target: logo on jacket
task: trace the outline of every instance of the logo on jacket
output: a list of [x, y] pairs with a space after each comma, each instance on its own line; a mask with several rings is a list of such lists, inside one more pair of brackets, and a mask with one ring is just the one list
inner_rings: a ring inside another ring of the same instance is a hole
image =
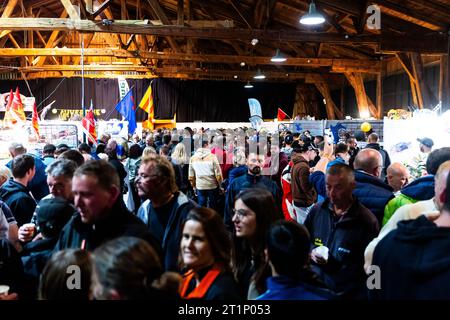
[[323, 246], [323, 243], [321, 239], [319, 238], [315, 238], [314, 241], [314, 245], [319, 246]]
[[350, 250], [347, 249], [342, 247], [339, 247], [338, 250], [338, 252], [340, 252], [348, 254], [350, 253]]

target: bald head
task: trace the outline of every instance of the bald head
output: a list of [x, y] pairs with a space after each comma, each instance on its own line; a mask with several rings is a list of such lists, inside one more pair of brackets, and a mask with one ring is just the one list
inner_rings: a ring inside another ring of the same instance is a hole
[[409, 172], [407, 168], [403, 165], [400, 163], [395, 162], [397, 163], [392, 163], [387, 169], [387, 179], [388, 183], [394, 190], [394, 192], [398, 191], [404, 186], [408, 183], [409, 176]]
[[442, 163], [439, 167], [434, 178], [435, 180], [435, 198], [438, 208], [441, 209], [443, 204], [441, 198], [439, 195], [444, 192], [445, 192], [446, 188], [447, 179], [450, 171], [450, 161], [445, 161], [447, 162]]
[[356, 157], [354, 162], [354, 166], [355, 170], [361, 170], [376, 177], [380, 177], [382, 169], [382, 156], [377, 150], [368, 148], [369, 149], [364, 149], [359, 152]]

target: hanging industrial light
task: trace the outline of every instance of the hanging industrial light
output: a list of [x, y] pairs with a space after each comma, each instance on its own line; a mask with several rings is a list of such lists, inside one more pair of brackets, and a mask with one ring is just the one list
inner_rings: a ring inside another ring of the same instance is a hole
[[254, 75], [254, 79], [265, 79], [266, 77], [261, 71], [259, 68], [255, 76]]
[[276, 51], [275, 55], [271, 58], [271, 62], [283, 62], [287, 60], [287, 58], [283, 55], [281, 54], [279, 49], [276, 49]]
[[248, 81], [246, 85], [245, 84], [244, 88], [249, 89], [253, 88], [253, 85]]
[[321, 24], [325, 22], [325, 18], [324, 17], [321, 13], [317, 12], [314, 0], [312, 0], [309, 6], [309, 12], [301, 17], [300, 22], [301, 24], [308, 25], [316, 25]]

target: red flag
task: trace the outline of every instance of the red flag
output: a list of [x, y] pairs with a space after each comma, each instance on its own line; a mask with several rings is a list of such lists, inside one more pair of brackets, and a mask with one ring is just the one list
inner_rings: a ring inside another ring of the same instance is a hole
[[5, 109], [4, 124], [5, 127], [9, 127], [17, 123], [17, 121], [13, 115], [12, 112], [11, 107], [14, 95], [12, 90], [11, 88], [10, 93], [8, 99], [8, 101]]
[[97, 137], [95, 127], [95, 122], [93, 108], [92, 99], [91, 102], [90, 108], [83, 119], [82, 120], [82, 125], [86, 130], [88, 134], [88, 141], [94, 144], [98, 143], [97, 142]]
[[11, 110], [15, 113], [20, 120], [25, 121], [26, 121], [26, 118], [23, 106], [20, 95], [18, 87], [16, 87], [16, 89], [11, 106]]
[[33, 106], [32, 121], [32, 126], [38, 139], [39, 139], [40, 136], [39, 131], [38, 114], [37, 110], [36, 101]]
[[289, 117], [282, 109], [278, 108], [277, 117], [278, 121], [281, 121], [287, 118], [288, 117]]

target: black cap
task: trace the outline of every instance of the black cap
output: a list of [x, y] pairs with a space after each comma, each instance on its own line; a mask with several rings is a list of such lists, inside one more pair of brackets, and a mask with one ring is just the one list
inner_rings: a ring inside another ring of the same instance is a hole
[[293, 135], [286, 135], [284, 141], [286, 142], [284, 143], [291, 144], [293, 141], [294, 140]]
[[296, 152], [301, 153], [306, 152], [310, 150], [317, 150], [317, 149], [312, 142], [305, 142], [302, 146], [298, 141], [294, 141], [293, 145], [292, 143], [293, 152]]
[[418, 138], [417, 141], [418, 141], [425, 146], [429, 148], [432, 148], [434, 144], [433, 140], [429, 138], [425, 138], [427, 137], [423, 138]]
[[64, 198], [56, 197], [58, 198], [52, 198], [42, 199], [38, 204], [36, 208], [37, 219], [37, 223], [41, 232], [47, 237], [53, 237], [58, 236], [61, 231], [65, 225], [76, 211], [73, 205]]

